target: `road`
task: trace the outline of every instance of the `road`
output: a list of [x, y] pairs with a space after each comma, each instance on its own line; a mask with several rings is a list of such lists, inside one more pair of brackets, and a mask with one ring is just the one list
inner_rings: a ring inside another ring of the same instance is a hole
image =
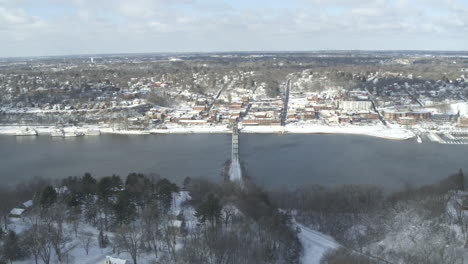
[[283, 108], [281, 114], [281, 126], [285, 126], [286, 125], [287, 113], [288, 106], [289, 94], [291, 82], [290, 78], [289, 80], [288, 78], [284, 93], [283, 102]]
[[320, 264], [320, 260], [326, 252], [340, 247], [340, 246], [333, 238], [304, 226], [303, 224], [296, 223], [297, 226], [301, 231], [298, 236], [303, 246], [304, 252], [302, 259], [302, 264]]
[[383, 124], [383, 125], [387, 126], [387, 122], [386, 121], [382, 115], [378, 110], [376, 107], [376, 102], [374, 96], [369, 90], [369, 89], [366, 88], [367, 92], [368, 92], [369, 98], [371, 101], [373, 110], [378, 114], [380, 120]]

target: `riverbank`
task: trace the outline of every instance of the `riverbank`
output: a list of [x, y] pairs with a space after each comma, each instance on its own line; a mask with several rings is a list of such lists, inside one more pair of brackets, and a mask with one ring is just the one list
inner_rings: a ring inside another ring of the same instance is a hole
[[[240, 128], [241, 133], [259, 133], [300, 134], [344, 134], [363, 135], [394, 140], [403, 140], [415, 137], [414, 133], [406, 129], [395, 127], [390, 128], [382, 125], [366, 126], [354, 126], [350, 125], [346, 126], [312, 125], [313, 124], [295, 125], [291, 124], [284, 127], [280, 126], [245, 126]], [[205, 126], [176, 126], [178, 125], [169, 126], [165, 129], [135, 130], [127, 130], [115, 129], [111, 127], [97, 126], [88, 125], [90, 126], [76, 126], [64, 127], [65, 132], [83, 132], [89, 130], [98, 130], [102, 133], [107, 134], [127, 134], [134, 135], [157, 134], [180, 134], [203, 133], [231, 133], [231, 129], [227, 125]], [[0, 134], [11, 135], [16, 135], [28, 126], [0, 126]], [[34, 129], [41, 135], [48, 135], [57, 128], [53, 126], [30, 126], [29, 128]]]
[[299, 126], [293, 125], [288, 125], [284, 127], [278, 127], [254, 126], [242, 128], [241, 132], [246, 133], [275, 133], [308, 134], [342, 134], [363, 135], [394, 140], [405, 140], [415, 137], [414, 133], [408, 130], [400, 128], [389, 128], [382, 125], [370, 126], [338, 126], [316, 125], [303, 125]]

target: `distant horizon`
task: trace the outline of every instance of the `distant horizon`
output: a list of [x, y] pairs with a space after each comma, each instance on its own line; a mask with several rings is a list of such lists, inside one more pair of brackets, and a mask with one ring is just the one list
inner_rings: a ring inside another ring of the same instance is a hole
[[0, 57], [0, 59], [13, 59], [36, 58], [49, 58], [72, 57], [82, 57], [105, 56], [114, 56], [137, 55], [162, 55], [160, 56], [169, 55], [185, 55], [208, 54], [228, 54], [243, 53], [247, 54], [254, 53], [277, 54], [296, 53], [335, 53], [354, 52], [358, 53], [360, 52], [367, 53], [365, 52], [373, 53], [396, 53], [400, 52], [405, 53], [422, 53], [426, 52], [431, 53], [467, 53], [468, 56], [468, 50], [429, 50], [419, 49], [421, 50], [413, 49], [384, 49], [380, 50], [376, 49], [375, 50], [369, 49], [331, 49], [329, 50], [240, 50], [238, 51], [234, 50], [212, 51], [166, 51], [144, 52], [127, 52], [105, 53], [83, 53], [48, 55], [15, 56], [8, 56]]

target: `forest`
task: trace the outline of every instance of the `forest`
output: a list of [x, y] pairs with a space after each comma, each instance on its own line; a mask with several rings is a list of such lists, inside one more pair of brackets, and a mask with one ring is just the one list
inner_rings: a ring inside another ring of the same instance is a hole
[[[294, 223], [300, 223], [334, 238], [340, 246], [337, 250], [326, 253], [321, 260], [322, 264], [363, 263], [435, 263], [461, 264], [467, 239], [468, 219], [465, 215], [466, 198], [464, 173], [460, 171], [432, 185], [414, 187], [408, 186], [396, 192], [390, 192], [378, 186], [366, 185], [346, 185], [331, 187], [308, 185], [295, 189], [263, 190], [248, 180], [244, 187], [226, 181], [214, 182], [201, 178], [186, 178], [180, 186], [160, 176], [131, 173], [125, 178], [115, 175], [96, 179], [89, 173], [56, 181], [37, 179], [0, 192], [2, 224], [1, 233], [1, 263], [11, 263], [15, 261], [31, 261], [25, 263], [87, 263], [103, 254], [119, 256], [138, 263], [300, 263], [305, 249], [298, 238], [299, 230]], [[19, 219], [12, 218], [10, 210], [28, 199], [32, 199], [32, 204]]]

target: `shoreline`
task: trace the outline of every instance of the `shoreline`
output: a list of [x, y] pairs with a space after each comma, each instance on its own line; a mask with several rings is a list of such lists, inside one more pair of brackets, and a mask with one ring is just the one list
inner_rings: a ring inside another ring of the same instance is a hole
[[[239, 129], [240, 133], [251, 134], [338, 134], [361, 135], [393, 140], [407, 140], [415, 137], [415, 134], [409, 130], [400, 128], [390, 128], [383, 126], [337, 126], [315, 125], [304, 125], [300, 126], [294, 125], [288, 125], [284, 127], [278, 126], [245, 126]], [[197, 126], [187, 127], [175, 126], [164, 129], [136, 130], [117, 130], [107, 127], [93, 126], [75, 126], [65, 127], [64, 130], [68, 132], [81, 132], [90, 129], [99, 130], [101, 134], [134, 135], [167, 134], [231, 134], [231, 129], [226, 126]], [[55, 126], [40, 126], [14, 125], [10, 126], [0, 126], [0, 135], [14, 135], [23, 128], [28, 127], [35, 129], [39, 135], [49, 135], [55, 128]]]

